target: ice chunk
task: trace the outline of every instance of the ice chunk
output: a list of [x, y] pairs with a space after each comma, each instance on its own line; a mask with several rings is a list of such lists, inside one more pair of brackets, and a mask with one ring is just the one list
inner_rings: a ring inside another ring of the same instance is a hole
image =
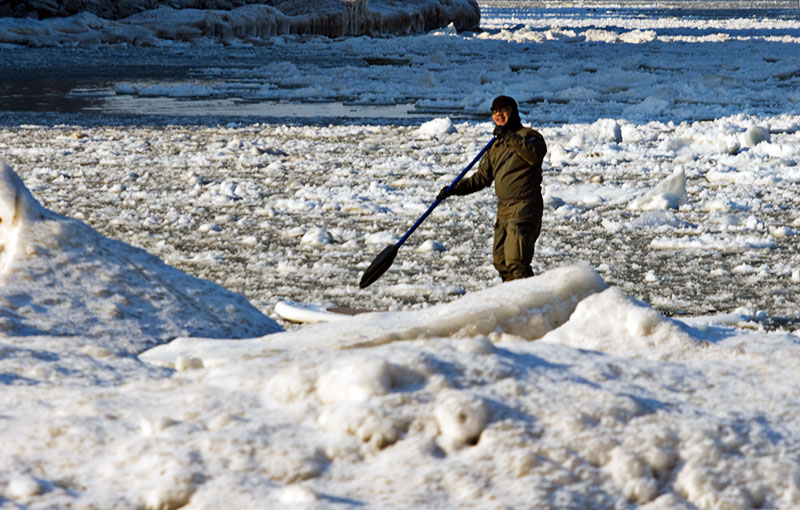
[[560, 144], [554, 143], [548, 147], [548, 150], [544, 160], [548, 161], [553, 167], [567, 165], [571, 163], [573, 158]]
[[139, 480], [142, 485], [145, 508], [149, 510], [173, 510], [185, 506], [189, 501], [196, 488], [194, 473], [189, 458], [173, 455], [166, 452], [143, 456], [137, 464], [135, 470], [139, 472]]
[[427, 240], [418, 247], [416, 251], [429, 253], [432, 252], [441, 252], [446, 251], [445, 246], [441, 242], [433, 240]]
[[319, 500], [319, 495], [309, 487], [295, 484], [291, 484], [281, 488], [278, 492], [278, 498], [280, 502], [289, 505], [305, 505], [313, 503]]
[[658, 485], [648, 465], [635, 455], [622, 448], [618, 447], [611, 451], [610, 462], [606, 467], [610, 472], [613, 479], [622, 489], [623, 493], [629, 501], [635, 501], [639, 503], [646, 503], [654, 499], [658, 492]]
[[618, 143], [622, 141], [622, 133], [620, 124], [615, 119], [600, 119], [591, 126], [591, 130], [594, 131], [599, 139], [606, 142], [614, 142]]
[[765, 142], [770, 142], [770, 131], [768, 127], [756, 126], [755, 125], [749, 127], [744, 133], [740, 135], [739, 141], [742, 147], [754, 147], [760, 143]]
[[641, 211], [652, 210], [677, 209], [688, 201], [686, 189], [686, 177], [683, 167], [677, 167], [673, 174], [657, 184], [654, 188], [629, 203], [628, 209]]
[[19, 474], [11, 477], [7, 484], [5, 492], [5, 496], [13, 500], [26, 501], [33, 497], [43, 493], [46, 489], [42, 482], [34, 477], [26, 474]]
[[383, 231], [381, 232], [373, 233], [366, 236], [365, 242], [366, 244], [381, 245], [393, 245], [399, 241], [399, 238], [390, 232]]
[[657, 35], [655, 31], [651, 30], [635, 30], [628, 32], [624, 33], [619, 36], [620, 40], [623, 42], [631, 44], [640, 44], [648, 42], [655, 40]]
[[377, 359], [368, 359], [356, 357], [342, 362], [337, 366], [322, 374], [316, 384], [318, 396], [323, 403], [334, 404], [343, 401], [366, 401], [373, 397], [385, 394], [391, 386], [392, 372], [390, 365], [385, 360]]
[[306, 232], [301, 239], [301, 244], [307, 245], [318, 246], [328, 245], [333, 242], [333, 238], [324, 227], [315, 227]]
[[458, 132], [457, 130], [453, 125], [451, 119], [447, 118], [437, 118], [424, 123], [418, 128], [417, 133], [418, 137], [423, 138], [437, 138], [449, 134]]
[[[204, 366], [208, 367], [286, 347], [296, 349], [305, 344], [314, 349], [324, 348], [335, 349], [374, 346], [410, 339], [454, 336], [464, 338], [495, 333], [512, 335], [529, 340], [538, 339], [567, 321], [578, 303], [588, 296], [608, 287], [596, 271], [584, 266], [570, 266], [556, 269], [535, 277], [508, 282], [482, 291], [468, 294], [459, 299], [417, 311], [361, 314], [347, 320], [304, 327], [300, 330], [276, 334], [260, 339], [223, 342], [198, 338], [178, 338], [169, 344], [151, 349], [140, 356], [144, 361], [174, 367], [175, 360], [184, 355], [203, 358]], [[362, 380], [348, 379], [347, 370], [327, 375], [326, 381], [348, 388], [346, 394], [351, 395], [380, 393], [386, 385], [385, 374], [373, 366], [373, 380], [362, 374]], [[340, 397], [329, 395], [334, 400]]]

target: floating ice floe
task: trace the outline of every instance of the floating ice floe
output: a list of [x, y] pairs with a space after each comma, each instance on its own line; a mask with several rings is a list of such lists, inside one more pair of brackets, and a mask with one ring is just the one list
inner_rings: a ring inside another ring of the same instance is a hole
[[443, 252], [447, 250], [443, 243], [435, 240], [425, 240], [415, 251], [422, 252]]
[[417, 129], [417, 135], [422, 138], [435, 138], [454, 133], [458, 133], [450, 118], [437, 118], [424, 123]]
[[635, 199], [629, 203], [628, 209], [641, 211], [654, 210], [677, 209], [688, 201], [686, 189], [686, 176], [683, 167], [679, 167], [674, 170], [673, 174], [660, 182], [656, 186], [640, 197]]
[[331, 235], [324, 227], [314, 227], [305, 232], [301, 239], [301, 244], [315, 246], [321, 246], [330, 244], [334, 241]]

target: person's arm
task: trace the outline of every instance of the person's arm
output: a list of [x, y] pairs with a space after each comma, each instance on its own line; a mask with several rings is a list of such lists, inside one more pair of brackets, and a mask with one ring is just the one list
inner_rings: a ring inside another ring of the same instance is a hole
[[531, 165], [541, 164], [547, 151], [546, 144], [542, 135], [538, 132], [534, 130], [530, 130], [524, 138], [518, 134], [513, 132], [506, 132], [500, 140], [507, 144], [524, 160]]
[[493, 173], [488, 153], [483, 156], [479, 164], [477, 171], [470, 176], [459, 181], [450, 191], [447, 195], [467, 195], [476, 192], [489, 186], [493, 180]]

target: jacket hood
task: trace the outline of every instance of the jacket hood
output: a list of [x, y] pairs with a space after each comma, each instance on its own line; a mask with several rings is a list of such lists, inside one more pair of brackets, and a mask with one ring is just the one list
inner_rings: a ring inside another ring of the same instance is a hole
[[511, 113], [509, 120], [506, 126], [511, 129], [516, 130], [522, 128], [522, 125], [517, 103], [514, 99], [508, 96], [502, 96], [502, 95], [495, 98], [492, 103], [491, 110], [492, 111], [500, 109], [509, 109]]

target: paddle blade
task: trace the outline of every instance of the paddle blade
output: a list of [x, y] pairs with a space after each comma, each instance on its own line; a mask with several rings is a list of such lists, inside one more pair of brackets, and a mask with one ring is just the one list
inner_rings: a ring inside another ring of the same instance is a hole
[[390, 245], [385, 248], [374, 260], [370, 266], [365, 271], [358, 286], [362, 289], [365, 288], [375, 282], [392, 264], [398, 252], [398, 247], [395, 245]]

